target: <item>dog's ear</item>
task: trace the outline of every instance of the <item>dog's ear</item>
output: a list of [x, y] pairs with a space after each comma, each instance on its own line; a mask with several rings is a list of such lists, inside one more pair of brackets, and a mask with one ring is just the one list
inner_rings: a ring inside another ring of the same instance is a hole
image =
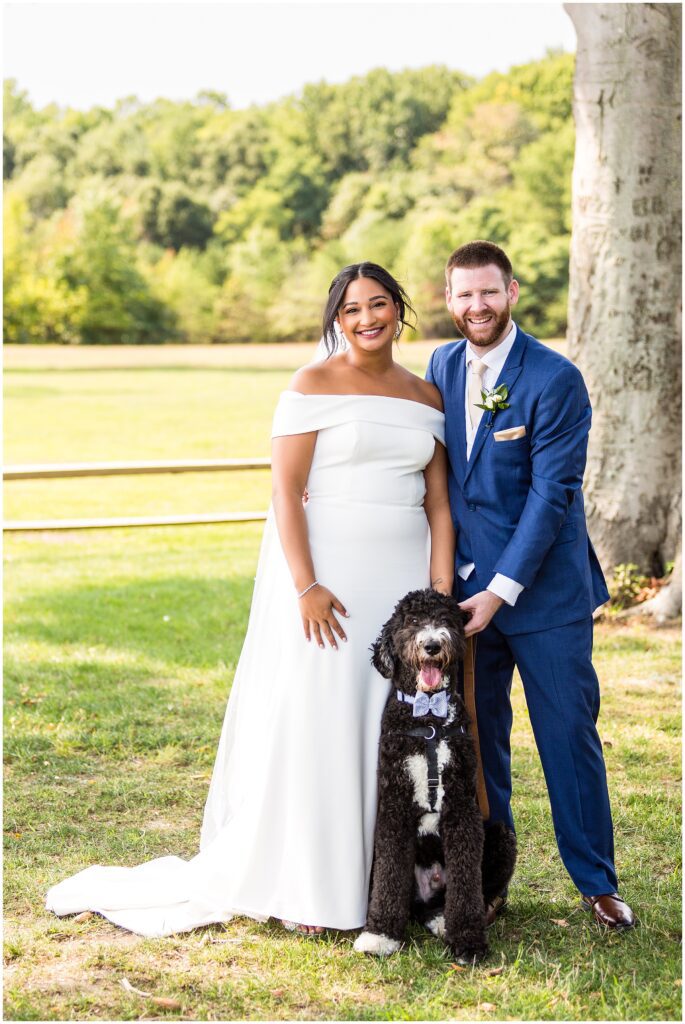
[[444, 603], [452, 616], [457, 630], [462, 630], [465, 625], [469, 620], [471, 616], [466, 612], [460, 608], [457, 598], [451, 595], [445, 595], [443, 598]]
[[456, 643], [456, 648], [455, 652], [458, 659], [463, 659], [466, 648], [466, 639], [464, 633], [464, 627], [470, 618], [469, 614], [460, 608], [456, 598], [450, 596], [446, 598], [452, 619], [452, 627], [453, 633]]
[[383, 677], [390, 679], [394, 677], [396, 666], [396, 660], [390, 636], [390, 631], [386, 624], [371, 648], [372, 654], [372, 664]]

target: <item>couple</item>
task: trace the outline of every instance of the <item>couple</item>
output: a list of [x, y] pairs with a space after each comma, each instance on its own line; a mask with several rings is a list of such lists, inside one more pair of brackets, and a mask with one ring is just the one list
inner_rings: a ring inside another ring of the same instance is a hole
[[[170, 855], [133, 868], [91, 867], [51, 888], [47, 906], [60, 915], [92, 909], [139, 934], [161, 936], [245, 914], [263, 921], [272, 916], [303, 933], [360, 928], [365, 924], [376, 808], [376, 766], [381, 717], [390, 686], [370, 665], [369, 647], [398, 600], [409, 590], [427, 587], [458, 595], [476, 643], [476, 708], [490, 819], [513, 825], [510, 803], [510, 691], [514, 666], [519, 668], [549, 792], [558, 846], [564, 864], [596, 920], [613, 929], [632, 926], [632, 912], [616, 893], [612, 826], [602, 750], [595, 724], [599, 708], [598, 681], [591, 662], [593, 609], [609, 598], [600, 567], [587, 535], [581, 487], [592, 411], [582, 377], [571, 363], [516, 327], [510, 316], [519, 292], [507, 254], [490, 242], [472, 242], [454, 251], [446, 266], [446, 303], [464, 340], [440, 346], [432, 355], [425, 382], [393, 362], [393, 345], [413, 311], [401, 286], [384, 269], [368, 262], [344, 268], [331, 284], [323, 324], [329, 358], [299, 371], [279, 400], [273, 423], [273, 503], [266, 523], [246, 638], [231, 693], [204, 816], [199, 854], [188, 863]], [[504, 893], [488, 910], [492, 920], [507, 898]], [[336, 352], [340, 330], [347, 346]]]

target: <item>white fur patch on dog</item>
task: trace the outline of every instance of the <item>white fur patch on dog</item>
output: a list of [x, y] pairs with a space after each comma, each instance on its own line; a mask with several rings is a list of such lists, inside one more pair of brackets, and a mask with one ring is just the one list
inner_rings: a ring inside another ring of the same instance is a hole
[[[428, 794], [428, 766], [426, 754], [413, 754], [404, 759], [404, 767], [412, 780], [414, 800], [420, 808], [424, 809], [429, 813], [423, 816], [422, 823], [424, 818], [432, 818]], [[442, 782], [443, 770], [450, 760], [451, 754], [447, 742], [442, 739], [437, 748], [438, 772], [439, 784], [437, 790], [435, 810], [434, 814], [439, 814], [444, 796], [444, 788]]]
[[417, 647], [421, 647], [425, 642], [433, 640], [440, 643], [444, 641], [450, 642], [450, 634], [448, 629], [444, 627], [437, 627], [430, 625], [420, 630], [415, 637], [415, 642]]
[[439, 815], [438, 811], [425, 813], [420, 817], [417, 833], [418, 835], [423, 836], [431, 834], [438, 835], [439, 833]]
[[387, 956], [396, 952], [400, 946], [400, 942], [392, 939], [384, 935], [379, 935], [364, 931], [359, 935], [354, 944], [354, 950], [361, 953], [370, 954], [378, 956]]
[[439, 938], [445, 938], [445, 924], [444, 915], [440, 914], [433, 918], [433, 919], [426, 923], [426, 928], [435, 936]]

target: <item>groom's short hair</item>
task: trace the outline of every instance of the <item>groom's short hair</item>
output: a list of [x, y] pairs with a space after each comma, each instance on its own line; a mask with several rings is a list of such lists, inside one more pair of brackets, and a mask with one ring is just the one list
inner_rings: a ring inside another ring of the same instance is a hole
[[456, 249], [448, 259], [445, 270], [447, 288], [451, 288], [451, 273], [454, 268], [465, 268], [470, 269], [482, 267], [492, 264], [498, 266], [503, 275], [505, 286], [509, 285], [513, 277], [513, 270], [511, 262], [505, 252], [498, 246], [492, 242], [481, 240], [477, 240], [465, 244]]

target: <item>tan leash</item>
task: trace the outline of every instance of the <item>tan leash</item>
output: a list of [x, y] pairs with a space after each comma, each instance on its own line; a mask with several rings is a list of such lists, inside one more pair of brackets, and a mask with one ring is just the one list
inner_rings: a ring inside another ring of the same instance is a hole
[[475, 637], [469, 637], [466, 642], [466, 650], [463, 661], [464, 671], [464, 700], [469, 719], [469, 731], [474, 744], [477, 761], [477, 799], [483, 819], [487, 821], [490, 816], [489, 805], [483, 772], [476, 713], [475, 694]]

